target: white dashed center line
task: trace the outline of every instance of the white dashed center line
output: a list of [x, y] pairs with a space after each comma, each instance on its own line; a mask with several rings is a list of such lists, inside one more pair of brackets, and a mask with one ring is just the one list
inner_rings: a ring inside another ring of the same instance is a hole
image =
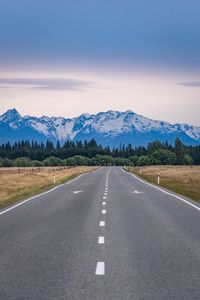
[[99, 236], [98, 240], [98, 244], [104, 244], [105, 242], [104, 236]]
[[[95, 274], [98, 275], [105, 275], [105, 262], [97, 262]], [[106, 175], [106, 180], [105, 189], [102, 199], [106, 199], [107, 198], [108, 190], [108, 176], [111, 170], [111, 168], [110, 168]], [[105, 244], [105, 240], [104, 236], [99, 236], [98, 240], [98, 244]], [[100, 221], [99, 223], [99, 227], [105, 227], [105, 221]], [[100, 212], [102, 212], [102, 214], [106, 214], [108, 212], [104, 209]], [[105, 206], [106, 204], [106, 202], [102, 202], [102, 205]]]
[[105, 225], [105, 221], [100, 221], [99, 225], [100, 227], [104, 227]]
[[105, 263], [103, 262], [97, 262], [97, 264], [95, 274], [98, 275], [105, 275]]
[[78, 191], [80, 190], [76, 191], [73, 191], [74, 194], [82, 193], [84, 191]]
[[108, 176], [112, 168], [112, 166], [107, 173], [106, 176], [106, 187], [108, 187]]

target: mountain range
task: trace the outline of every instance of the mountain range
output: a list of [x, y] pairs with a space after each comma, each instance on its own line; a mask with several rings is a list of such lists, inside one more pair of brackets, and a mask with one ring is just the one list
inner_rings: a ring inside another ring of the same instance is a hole
[[83, 114], [78, 117], [72, 118], [41, 116], [43, 117], [25, 116], [21, 116], [16, 109], [11, 109], [0, 116], [0, 144], [8, 142], [12, 143], [24, 139], [35, 140], [39, 142], [44, 142], [48, 139], [54, 142], [59, 140], [61, 144], [68, 140], [90, 140], [93, 138], [99, 143], [105, 146], [118, 147], [121, 143], [126, 145], [130, 143], [134, 146], [146, 146], [150, 141], [159, 140], [163, 142], [167, 141], [172, 144], [173, 144], [176, 137], [180, 138], [185, 145], [195, 145], [200, 144], [200, 127], [186, 124], [171, 124], [167, 122], [154, 120], [148, 118], [137, 114], [129, 110], [124, 112], [114, 111], [110, 110], [106, 112], [102, 112], [95, 114]]

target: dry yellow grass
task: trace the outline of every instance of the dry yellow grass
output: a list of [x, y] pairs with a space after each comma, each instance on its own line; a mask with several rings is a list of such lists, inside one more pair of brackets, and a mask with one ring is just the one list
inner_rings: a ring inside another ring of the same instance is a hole
[[200, 202], [200, 166], [148, 166], [146, 167], [142, 167], [142, 174], [140, 174], [140, 168], [138, 167], [131, 168], [131, 172], [153, 183], [157, 184], [157, 177], [158, 171], [160, 174], [160, 185], [169, 189], [179, 194], [181, 194], [199, 202]]
[[54, 185], [53, 180], [53, 173], [57, 184], [67, 181], [75, 177], [81, 173], [93, 171], [96, 167], [79, 167], [65, 168], [59, 167], [55, 168], [51, 167], [52, 168], [25, 168], [21, 169], [17, 168], [4, 168], [0, 169], [0, 208], [2, 208], [17, 201], [45, 190]]

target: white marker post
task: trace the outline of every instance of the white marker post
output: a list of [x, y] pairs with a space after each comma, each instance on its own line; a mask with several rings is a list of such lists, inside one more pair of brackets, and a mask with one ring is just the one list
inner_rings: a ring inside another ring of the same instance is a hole
[[158, 186], [160, 183], [160, 173], [158, 171], [157, 182]]
[[55, 184], [56, 183], [55, 174], [53, 172], [53, 183]]

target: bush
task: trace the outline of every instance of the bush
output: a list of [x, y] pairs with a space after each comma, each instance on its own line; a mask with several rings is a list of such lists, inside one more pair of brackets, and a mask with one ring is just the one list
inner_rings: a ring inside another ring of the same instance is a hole
[[192, 157], [187, 154], [184, 156], [184, 165], [193, 165], [193, 161]]
[[45, 166], [60, 166], [64, 164], [63, 160], [62, 160], [59, 158], [53, 156], [49, 156], [51, 157], [46, 158], [43, 162]]
[[132, 163], [129, 159], [123, 158], [117, 157], [119, 158], [114, 158], [114, 165], [119, 166], [132, 166], [133, 164]]
[[0, 167], [3, 167], [4, 163], [4, 159], [3, 161], [2, 157], [0, 157]]
[[129, 159], [134, 166], [138, 165], [137, 164], [138, 157], [135, 155], [133, 157], [132, 155]]
[[13, 161], [11, 159], [7, 158], [5, 158], [4, 160], [3, 158], [3, 163], [2, 167], [12, 167], [13, 165]]
[[114, 160], [112, 156], [106, 155], [96, 155], [95, 158], [92, 159], [94, 165], [108, 166], [113, 165], [114, 165]]
[[149, 157], [147, 156], [141, 156], [138, 158], [137, 165], [138, 166], [142, 166], [151, 165], [151, 161]]
[[171, 165], [175, 164], [176, 160], [176, 155], [172, 152], [168, 150], [164, 149], [159, 149], [152, 153], [151, 157], [155, 159], [157, 163], [155, 164], [160, 164], [165, 165], [169, 164]]
[[30, 158], [26, 157], [20, 157], [16, 159], [13, 161], [13, 166], [16, 167], [28, 167], [32, 166]]
[[64, 160], [64, 165], [69, 166], [81, 166], [92, 165], [93, 163], [92, 159], [82, 156], [72, 156], [74, 157], [70, 157]]
[[34, 160], [31, 162], [31, 166], [34, 167], [41, 167], [45, 166], [43, 162], [38, 160]]

